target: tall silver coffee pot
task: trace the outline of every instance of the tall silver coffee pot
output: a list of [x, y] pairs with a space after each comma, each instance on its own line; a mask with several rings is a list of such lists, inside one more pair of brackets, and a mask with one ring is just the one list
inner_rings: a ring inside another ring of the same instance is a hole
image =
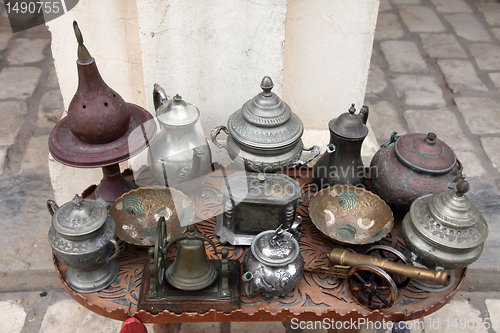
[[160, 131], [156, 136], [149, 148], [148, 157], [150, 169], [153, 177], [159, 185], [173, 186], [204, 178], [211, 170], [211, 151], [198, 122], [200, 113], [197, 107], [184, 101], [181, 96], [176, 95], [170, 100], [158, 84], [154, 84], [153, 97], [157, 120], [160, 125]]

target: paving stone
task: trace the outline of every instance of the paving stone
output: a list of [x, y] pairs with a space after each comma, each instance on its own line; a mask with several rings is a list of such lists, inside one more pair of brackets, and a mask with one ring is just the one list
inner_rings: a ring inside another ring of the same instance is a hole
[[484, 150], [490, 160], [495, 168], [500, 172], [500, 138], [496, 137], [481, 137], [480, 139]]
[[473, 145], [463, 132], [454, 113], [448, 110], [408, 110], [404, 112], [404, 117], [407, 121], [410, 132], [421, 133], [425, 133], [432, 132], [436, 133], [437, 137], [442, 140], [454, 150], [462, 151], [473, 150]]
[[0, 51], [2, 51], [6, 49], [10, 40], [12, 37], [12, 32], [6, 31], [0, 31]]
[[[424, 333], [425, 324], [422, 319], [418, 319], [414, 320], [405, 322], [407, 326], [411, 333]], [[389, 326], [385, 333], [393, 333], [391, 326]], [[366, 332], [366, 333], [370, 333], [379, 332], [379, 330], [373, 331], [375, 330], [371, 330]]]
[[393, 83], [400, 98], [404, 95], [406, 99], [405, 103], [408, 105], [436, 106], [443, 105], [447, 105], [443, 97], [441, 88], [438, 85], [434, 77], [427, 76], [407, 75], [398, 75], [391, 79], [392, 83]]
[[500, 102], [491, 98], [483, 97], [456, 97], [454, 100], [459, 110], [462, 114], [468, 127], [473, 133], [480, 134], [489, 134], [487, 133], [495, 134], [500, 132], [500, 111]]
[[42, 71], [38, 68], [32, 67], [5, 67], [0, 73], [0, 99], [10, 98], [21, 99], [25, 99], [31, 96], [37, 85]]
[[[25, 102], [21, 101], [11, 101], [9, 102], [0, 102], [0, 146], [9, 146], [13, 144], [18, 135], [25, 118], [27, 111], [27, 106]], [[1, 80], [0, 83], [1, 86]]]
[[43, 128], [48, 128], [52, 129], [61, 118], [64, 113], [64, 106], [62, 97], [61, 93], [59, 89], [54, 89], [46, 92], [42, 97], [39, 104], [39, 111], [37, 115], [37, 119], [36, 126]]
[[23, 306], [13, 302], [4, 301], [0, 301], [0, 313], [2, 313], [2, 320], [0, 320], [0, 332], [18, 333], [21, 332], [24, 325], [25, 319], [27, 314], [26, 313]]
[[398, 7], [404, 22], [408, 28], [412, 32], [443, 32], [446, 30], [442, 23], [431, 8], [422, 6], [407, 6], [403, 5]]
[[445, 77], [446, 82], [453, 92], [458, 93], [469, 90], [476, 91], [489, 91], [476, 74], [475, 70], [470, 62], [466, 60], [444, 59], [437, 60], [437, 62]]
[[458, 42], [453, 34], [437, 34], [423, 33], [419, 35], [421, 40], [424, 48], [429, 56], [435, 58], [468, 58], [465, 52]]
[[489, 3], [482, 2], [484, 3], [474, 2], [475, 6], [480, 10], [481, 10], [486, 19], [487, 22], [492, 26], [500, 26], [500, 3], [496, 2], [487, 2]]
[[480, 159], [478, 157], [474, 152], [454, 150], [458, 159], [462, 164], [464, 169], [464, 173], [467, 178], [474, 177], [482, 177], [488, 174], [487, 173], [482, 164]]
[[14, 40], [14, 44], [8, 53], [7, 59], [10, 65], [19, 65], [33, 63], [37, 62], [42, 61], [45, 57], [43, 53], [44, 48], [51, 42], [47, 39], [37, 39], [17, 38]]
[[379, 8], [379, 12], [383, 12], [392, 10], [392, 6], [389, 0], [381, 0], [380, 3]]
[[[454, 333], [458, 332], [463, 333], [487, 333], [488, 331], [484, 326], [478, 325], [481, 321], [480, 311], [472, 306], [472, 304], [457, 300], [450, 300], [452, 301], [436, 312], [429, 315], [423, 318], [425, 325], [425, 331], [445, 333]], [[465, 323], [465, 327], [460, 326], [460, 320]], [[467, 322], [471, 322], [471, 328], [467, 328]], [[453, 323], [457, 324], [459, 326], [452, 326]], [[473, 320], [476, 325], [472, 325]]]
[[180, 332], [178, 333], [189, 333], [193, 332], [206, 333], [219, 333], [220, 331], [220, 323], [216, 322], [209, 322], [205, 323], [183, 323], [181, 326]]
[[100, 332], [104, 333], [115, 332], [119, 332], [122, 326], [122, 322], [106, 318], [90, 311], [72, 299], [59, 301], [54, 304], [49, 306], [41, 324], [40, 333], [66, 332], [70, 331], [76, 333], [82, 333], [91, 332], [96, 333]]
[[482, 24], [476, 17], [474, 14], [464, 13], [459, 13], [455, 14], [450, 14], [444, 15], [445, 19], [452, 25], [455, 30], [457, 35], [462, 37], [468, 40], [477, 42], [482, 41], [490, 41], [490, 37], [487, 31]]
[[421, 0], [393, 0], [393, 3], [400, 5], [417, 4], [421, 4]]
[[59, 84], [55, 68], [53, 64], [52, 65], [48, 73], [46, 81], [46, 85], [51, 88], [55, 88], [59, 89]]
[[378, 15], [377, 23], [375, 31], [375, 40], [396, 39], [400, 38], [404, 36], [404, 32], [398, 20], [396, 15], [393, 13], [382, 13]]
[[500, 28], [494, 28], [489, 30], [494, 34], [496, 38], [500, 41]]
[[461, 12], [466, 13], [471, 13], [473, 12], [471, 8], [467, 5], [465, 1], [461, 0], [431, 0], [431, 1], [436, 7], [437, 11], [441, 12], [450, 13], [457, 13]]
[[487, 308], [489, 313], [489, 319], [490, 317], [492, 327], [495, 332], [500, 332], [500, 300], [496, 299], [486, 299], [485, 302]]
[[391, 103], [387, 101], [379, 101], [374, 103], [366, 102], [366, 105], [369, 106], [370, 114], [369, 122], [371, 124], [379, 145], [381, 145], [389, 141], [391, 133], [395, 131], [400, 135], [406, 134], [405, 127], [400, 119], [397, 111]]
[[413, 73], [428, 73], [428, 68], [419, 51], [415, 43], [408, 41], [385, 41], [381, 43], [381, 49], [389, 65], [389, 69], [394, 72]]
[[493, 83], [494, 83], [495, 87], [499, 89], [500, 91], [500, 73], [489, 73], [489, 76]]
[[474, 57], [480, 70], [500, 70], [500, 46], [488, 43], [475, 43], [469, 46], [470, 51]]
[[0, 175], [4, 174], [3, 173], [6, 161], [8, 149], [8, 147], [0, 147]]
[[256, 332], [265, 333], [272, 333], [276, 332], [277, 333], [281, 332], [286, 333], [285, 329], [281, 322], [231, 322], [231, 331], [241, 333], [252, 333]]
[[387, 82], [386, 82], [384, 73], [374, 59], [372, 59], [369, 70], [366, 89], [366, 95], [373, 94], [377, 94], [383, 91], [387, 86]]
[[25, 151], [23, 158], [21, 169], [22, 173], [26, 170], [33, 169], [39, 169], [44, 168], [48, 169], [48, 158], [49, 154], [48, 143], [47, 145], [49, 135], [44, 135], [46, 136], [31, 137]]

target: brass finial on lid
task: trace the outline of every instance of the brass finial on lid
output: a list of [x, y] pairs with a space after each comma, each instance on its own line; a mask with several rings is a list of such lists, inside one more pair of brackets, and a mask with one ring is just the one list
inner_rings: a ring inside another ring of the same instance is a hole
[[274, 86], [274, 85], [271, 78], [269, 76], [265, 76], [262, 80], [260, 85], [263, 91], [262, 95], [266, 97], [272, 96], [272, 92], [271, 91]]
[[92, 61], [93, 59], [89, 52], [83, 43], [84, 43], [82, 34], [80, 30], [76, 21], [73, 21], [73, 26], [76, 38], [78, 42], [78, 53], [77, 51], [78, 57], [78, 62], [83, 63], [88, 63]]

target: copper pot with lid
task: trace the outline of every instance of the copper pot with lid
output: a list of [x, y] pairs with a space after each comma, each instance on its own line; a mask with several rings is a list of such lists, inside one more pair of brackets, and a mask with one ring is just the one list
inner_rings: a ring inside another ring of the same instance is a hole
[[[244, 166], [247, 171], [262, 172], [276, 172], [285, 170], [297, 164], [302, 165], [306, 164], [319, 155], [321, 149], [317, 146], [305, 149], [301, 138], [304, 129], [300, 118], [291, 112], [290, 107], [271, 91], [274, 85], [270, 77], [265, 76], [260, 84], [263, 91], [244, 104], [242, 108], [230, 116], [227, 127], [222, 125], [212, 129], [211, 138], [216, 147], [226, 149], [231, 159]], [[221, 143], [216, 139], [222, 130], [228, 135], [226, 144]], [[303, 151], [312, 151], [310, 156], [306, 161], [299, 160]]]
[[423, 195], [445, 191], [462, 175], [462, 166], [452, 149], [432, 132], [427, 134], [415, 133], [405, 135], [398, 137], [395, 131], [391, 136], [390, 142], [382, 146], [372, 159], [370, 166], [370, 176], [374, 192], [396, 209], [402, 212], [407, 212], [415, 199]]

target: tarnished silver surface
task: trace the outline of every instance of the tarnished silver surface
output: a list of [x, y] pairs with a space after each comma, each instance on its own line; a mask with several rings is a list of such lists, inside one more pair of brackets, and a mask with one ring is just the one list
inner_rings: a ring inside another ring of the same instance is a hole
[[160, 125], [160, 131], [150, 145], [148, 153], [148, 161], [152, 175], [159, 185], [172, 186], [196, 180], [203, 180], [211, 170], [211, 152], [203, 133], [196, 128], [200, 113], [197, 107], [184, 101], [181, 96], [177, 95], [169, 99], [162, 88], [158, 84], [154, 85], [153, 97], [157, 119]]
[[[215, 127], [211, 133], [211, 139], [217, 147], [226, 149], [231, 159], [244, 166], [247, 171], [261, 172], [276, 172], [285, 170], [294, 165], [300, 164], [305, 165], [319, 155], [321, 149], [317, 146], [305, 149], [301, 138], [304, 129], [301, 120], [291, 111], [290, 107], [271, 91], [273, 83], [270, 77], [266, 76], [261, 83], [262, 92], [258, 94], [252, 99], [246, 102], [241, 109], [232, 114], [228, 121], [228, 125]], [[228, 135], [226, 144], [221, 143], [216, 139], [222, 130]], [[305, 161], [299, 160], [303, 150], [312, 151], [310, 157]]]
[[296, 222], [300, 224], [301, 220], [296, 211], [301, 193], [299, 183], [291, 178], [283, 174], [273, 174], [237, 172], [226, 179], [222, 184], [222, 200], [224, 209], [223, 213], [217, 216], [216, 234], [224, 245], [227, 242], [233, 245], [250, 245], [255, 236], [263, 231], [277, 229], [281, 224], [286, 229], [291, 227]]
[[412, 260], [431, 268], [455, 269], [464, 267], [469, 265], [478, 259], [481, 253], [488, 234], [488, 226], [484, 218], [470, 201], [465, 194], [469, 188], [467, 181], [461, 180], [456, 185], [453, 191], [449, 191], [423, 196], [414, 201], [409, 212], [403, 220], [402, 231], [407, 247], [412, 253]]
[[361, 156], [361, 147], [364, 140], [368, 133], [368, 128], [366, 124], [369, 112], [367, 106], [363, 106], [359, 113], [355, 114], [354, 104], [352, 104], [348, 112], [341, 114], [337, 119], [333, 119], [329, 122], [330, 140], [326, 151], [320, 158], [313, 169], [315, 182], [321, 188], [336, 185], [352, 185], [356, 186], [364, 183], [365, 177], [365, 171]]
[[285, 295], [292, 290], [298, 284], [302, 277], [304, 272], [304, 263], [297, 240], [288, 232], [278, 228], [278, 230], [271, 230], [263, 232], [256, 236], [251, 245], [250, 249], [246, 252], [243, 264], [243, 279], [245, 282], [244, 291], [249, 296], [253, 296], [262, 293], [265, 298], [270, 299]]
[[[116, 239], [116, 227], [114, 219], [107, 213], [107, 209], [102, 204], [95, 200], [83, 199], [77, 195], [74, 199], [59, 208], [54, 201], [48, 200], [47, 205], [49, 212], [52, 216], [52, 225], [49, 230], [48, 239], [56, 257], [69, 267], [66, 276], [66, 281], [75, 291], [84, 292], [94, 292], [105, 288], [111, 284], [118, 273], [118, 265], [115, 258], [119, 255], [119, 248]], [[114, 249], [115, 253], [111, 255]]]

